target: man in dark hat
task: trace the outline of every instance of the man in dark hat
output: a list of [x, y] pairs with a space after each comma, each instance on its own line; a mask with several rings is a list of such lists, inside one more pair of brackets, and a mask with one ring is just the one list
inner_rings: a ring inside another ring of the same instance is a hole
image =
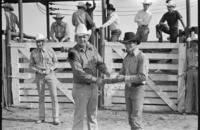
[[109, 26], [109, 27], [111, 31], [111, 37], [110, 41], [114, 41], [114, 42], [118, 41], [121, 34], [121, 30], [119, 25], [120, 21], [118, 16], [115, 12], [115, 10], [116, 10], [112, 4], [109, 4], [107, 9], [108, 11], [108, 16], [109, 14], [108, 19], [108, 21], [101, 26], [100, 27], [104, 28], [108, 26]]
[[67, 23], [62, 21], [62, 19], [65, 17], [63, 16], [59, 13], [55, 16], [57, 17], [53, 17], [56, 21], [52, 23], [51, 28], [51, 32], [50, 34], [53, 41], [58, 42], [66, 42], [70, 40], [69, 34], [69, 30], [68, 25]]
[[121, 70], [117, 78], [121, 80], [122, 78], [125, 82], [125, 96], [126, 106], [128, 114], [128, 118], [130, 126], [131, 126], [131, 130], [142, 130], [142, 119], [143, 105], [145, 92], [144, 91], [144, 86], [145, 82], [148, 77], [148, 60], [144, 53], [138, 49], [138, 45], [141, 43], [133, 32], [126, 32], [125, 34], [124, 41], [121, 42], [124, 44], [127, 51], [127, 54], [123, 61]]
[[[20, 33], [19, 35], [19, 31], [18, 33], [16, 29], [16, 24], [19, 30], [20, 26], [20, 24], [18, 19], [15, 13], [13, 13], [14, 9], [12, 5], [8, 3], [5, 3], [2, 7], [4, 8], [6, 21], [6, 30], [10, 30], [11, 36], [12, 41], [13, 39], [14, 41], [15, 37], [19, 37]], [[36, 37], [32, 36], [26, 34], [23, 34], [23, 37], [25, 38], [32, 39], [36, 39], [34, 38]], [[3, 33], [6, 34], [7, 31], [4, 31], [3, 29]]]
[[93, 0], [93, 7], [90, 6], [92, 6], [91, 3], [87, 2], [86, 3], [86, 11], [90, 16], [93, 20], [93, 12], [96, 7], [96, 4]]

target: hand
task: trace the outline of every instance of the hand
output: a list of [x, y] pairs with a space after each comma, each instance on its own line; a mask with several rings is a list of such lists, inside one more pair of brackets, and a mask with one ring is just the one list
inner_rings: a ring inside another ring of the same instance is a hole
[[108, 71], [105, 75], [108, 77], [112, 76], [111, 75]]
[[50, 69], [48, 69], [42, 72], [45, 74], [48, 74], [52, 71]]
[[123, 75], [117, 75], [116, 78], [118, 81], [125, 81], [125, 76]]
[[101, 78], [97, 78], [97, 81], [96, 82], [99, 87], [103, 86], [104, 84], [103, 79]]

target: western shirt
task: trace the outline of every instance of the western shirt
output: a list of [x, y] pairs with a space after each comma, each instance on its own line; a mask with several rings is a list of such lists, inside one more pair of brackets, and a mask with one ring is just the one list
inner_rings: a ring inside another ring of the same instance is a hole
[[198, 51], [195, 51], [191, 48], [190, 47], [187, 51], [187, 63], [188, 65], [186, 66], [191, 67], [193, 66], [194, 67], [198, 67]]
[[35, 71], [40, 70], [54, 70], [56, 67], [57, 58], [52, 48], [44, 47], [44, 49], [39, 49], [37, 48], [32, 51], [30, 57], [30, 66], [31, 68], [35, 68], [37, 70]]
[[[99, 55], [97, 50], [94, 46], [89, 43], [88, 42], [84, 49], [84, 47], [83, 47], [78, 44], [76, 45], [69, 51], [68, 56], [68, 60], [71, 66], [73, 73], [73, 77], [74, 83], [95, 83], [97, 79], [96, 77], [97, 73], [97, 69], [101, 72], [105, 74], [108, 73], [107, 67], [106, 66], [103, 62], [103, 60], [101, 56]], [[70, 59], [71, 55], [73, 55], [72, 58], [71, 57]]]
[[135, 22], [139, 25], [137, 26], [145, 25], [149, 25], [150, 22], [152, 18], [152, 13], [151, 12], [147, 10], [148, 11], [144, 11], [142, 8], [142, 10], [138, 11], [135, 17]]
[[167, 21], [168, 26], [171, 28], [178, 28], [178, 20], [182, 19], [182, 17], [180, 13], [176, 10], [173, 10], [175, 11], [165, 13], [162, 17], [160, 21], [161, 22], [165, 23], [163, 22]]
[[120, 74], [125, 75], [126, 79], [125, 77], [125, 82], [128, 83], [136, 83], [140, 84], [145, 82], [147, 78], [148, 74], [148, 61], [144, 53], [142, 53], [137, 47], [132, 53], [128, 53], [127, 55], [124, 59], [122, 65], [122, 69], [120, 70]]
[[119, 24], [120, 24], [120, 20], [118, 16], [115, 12], [112, 12], [109, 17], [107, 22], [106, 22], [101, 26], [103, 27], [107, 27], [108, 25], [111, 31], [114, 30], [120, 29]]
[[58, 38], [63, 38], [68, 36], [69, 38], [69, 29], [67, 23], [63, 22], [61, 22], [61, 24], [56, 23], [58, 22], [53, 22], [51, 26], [51, 36], [52, 38], [55, 33], [55, 37]]
[[16, 25], [17, 25], [19, 29], [19, 22], [17, 17], [14, 13], [9, 11], [10, 12], [6, 11], [5, 10], [6, 22], [7, 20], [6, 24], [6, 28], [11, 30], [12, 32], [16, 32], [15, 24]]

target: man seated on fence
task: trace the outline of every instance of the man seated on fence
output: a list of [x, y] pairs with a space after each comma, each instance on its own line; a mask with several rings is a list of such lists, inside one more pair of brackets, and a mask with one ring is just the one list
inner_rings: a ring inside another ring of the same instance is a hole
[[[18, 19], [15, 13], [13, 13], [14, 9], [12, 5], [8, 3], [5, 3], [2, 7], [4, 8], [6, 21], [6, 30], [2, 30], [4, 31], [1, 33], [6, 34], [7, 34], [7, 30], [10, 30], [11, 36], [11, 40], [15, 40], [17, 38], [15, 37], [20, 37], [20, 33], [18, 31], [17, 33], [16, 27], [17, 25], [18, 29], [20, 28], [20, 24]], [[29, 39], [35, 39], [35, 37], [34, 36], [26, 35], [28, 34], [23, 34], [23, 37]]]
[[186, 62], [187, 60], [186, 67], [186, 88], [185, 111], [187, 113], [198, 113], [198, 79], [198, 35], [192, 34], [194, 35], [190, 38], [188, 38], [188, 42], [190, 43], [190, 48], [187, 49], [187, 55]]
[[[175, 9], [176, 5], [173, 0], [169, 0], [169, 2], [168, 0], [166, 4], [167, 6], [168, 12], [165, 13], [162, 17], [158, 25], [156, 25], [156, 36], [159, 40], [159, 42], [162, 42], [163, 41], [162, 32], [166, 33], [170, 35], [170, 41], [171, 43], [175, 43], [177, 42], [178, 32], [178, 21], [179, 19], [185, 31], [185, 25], [183, 21], [182, 15], [176, 10]], [[167, 21], [167, 24], [163, 23], [166, 21]]]
[[127, 51], [127, 54], [123, 61], [121, 71], [120, 69], [119, 75], [115, 78], [117, 78], [119, 82], [124, 80], [125, 84], [125, 97], [126, 107], [128, 114], [128, 118], [131, 129], [132, 130], [142, 130], [142, 115], [144, 99], [145, 92], [144, 91], [144, 85], [148, 77], [148, 59], [143, 52], [138, 49], [138, 45], [141, 43], [133, 32], [126, 32], [125, 35], [124, 40], [121, 42], [124, 44]]
[[117, 42], [115, 41], [119, 41], [119, 38], [121, 34], [121, 30], [119, 26], [120, 20], [118, 16], [115, 11], [116, 11], [116, 10], [112, 4], [109, 4], [107, 8], [108, 12], [108, 21], [102, 25], [101, 24], [100, 28], [104, 28], [108, 26], [109, 26], [109, 28], [111, 31], [111, 37], [110, 41]]
[[83, 130], [84, 128], [84, 124], [85, 114], [86, 116], [88, 130], [98, 130], [97, 119], [98, 94], [98, 86], [102, 86], [103, 82], [102, 78], [98, 77], [96, 77], [97, 75], [97, 69], [108, 76], [110, 76], [110, 74], [107, 69], [106, 65], [103, 62], [102, 58], [98, 53], [97, 49], [91, 44], [88, 42], [91, 32], [87, 30], [86, 26], [83, 24], [79, 24], [76, 31], [75, 35], [77, 35], [77, 43], [73, 48], [69, 50], [68, 55], [68, 60], [71, 66], [73, 74], [73, 84], [72, 95], [74, 99], [75, 103], [75, 110], [74, 115], [73, 126], [72, 130]]
[[51, 34], [50, 32], [51, 37], [54, 42], [68, 42], [70, 40], [69, 33], [69, 27], [67, 23], [62, 21], [62, 19], [65, 17], [63, 16], [59, 13], [57, 13], [56, 16], [57, 17], [53, 17], [55, 20], [56, 21], [52, 23], [51, 28]]
[[57, 95], [56, 80], [54, 70], [56, 67], [55, 65], [57, 61], [57, 58], [52, 48], [48, 47], [44, 45], [45, 39], [43, 35], [41, 34], [37, 34], [36, 37], [36, 42], [37, 48], [32, 51], [30, 57], [30, 68], [34, 70], [36, 72], [35, 75], [37, 84], [37, 88], [39, 96], [39, 120], [35, 123], [41, 123], [45, 122], [45, 84], [47, 84], [49, 88], [52, 104], [52, 109], [53, 123], [54, 125], [58, 125], [60, 123], [59, 118], [59, 108]]

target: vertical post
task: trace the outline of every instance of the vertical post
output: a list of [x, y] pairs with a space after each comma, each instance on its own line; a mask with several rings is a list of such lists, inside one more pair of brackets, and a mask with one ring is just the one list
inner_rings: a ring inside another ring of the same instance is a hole
[[[106, 0], [102, 0], [102, 24], [106, 22], [106, 15], [107, 17], [106, 12]], [[105, 31], [104, 34], [105, 35], [104, 38], [106, 35], [106, 29], [103, 31]]]
[[24, 41], [23, 40], [23, 13], [22, 0], [19, 0], [18, 4], [19, 14], [19, 20], [20, 26], [19, 30], [20, 34], [20, 42]]
[[49, 20], [50, 22], [49, 15], [49, 1], [47, 0], [46, 3], [46, 15], [47, 29], [47, 38], [50, 39], [50, 34], [49, 36], [50, 31], [49, 27], [50, 29], [50, 24]]
[[190, 27], [190, 0], [186, 0], [186, 13], [187, 23], [187, 27]]
[[184, 79], [183, 75], [186, 69], [186, 47], [185, 43], [179, 43], [179, 47], [178, 49], [179, 53], [178, 66], [178, 100], [177, 98], [178, 102], [178, 110], [179, 112], [183, 112], [185, 107], [185, 77]]

